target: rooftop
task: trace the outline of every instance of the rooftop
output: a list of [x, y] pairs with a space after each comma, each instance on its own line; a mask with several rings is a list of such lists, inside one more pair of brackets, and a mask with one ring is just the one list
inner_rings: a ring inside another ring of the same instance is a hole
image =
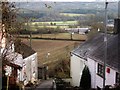
[[[104, 59], [105, 59], [104, 55], [105, 51], [104, 34], [102, 33], [97, 34], [96, 36], [89, 40], [84, 43], [77, 48], [72, 51], [72, 53], [86, 60], [87, 60], [87, 56], [88, 57], [102, 64], [103, 64]], [[107, 34], [108, 41], [107, 42], [107, 57], [106, 64], [110, 67], [120, 72], [120, 56], [118, 55], [120, 51], [120, 34], [112, 35], [114, 34]]]
[[23, 58], [25, 58], [35, 53], [35, 52], [31, 47], [27, 45], [22, 42], [15, 42], [15, 52], [20, 53], [18, 54], [22, 54]]

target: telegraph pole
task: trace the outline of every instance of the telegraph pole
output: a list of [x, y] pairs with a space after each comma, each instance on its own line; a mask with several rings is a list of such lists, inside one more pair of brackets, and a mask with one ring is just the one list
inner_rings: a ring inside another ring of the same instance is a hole
[[105, 70], [106, 72], [106, 67], [107, 53], [107, 20], [108, 22], [107, 11], [108, 4], [107, 0], [105, 2], [105, 25], [104, 38], [104, 46], [105, 44], [104, 53], [104, 65], [103, 78], [103, 90], [105, 87], [105, 77], [106, 79], [105, 75], [106, 77]]
[[32, 47], [32, 32], [30, 30], [30, 47]]
[[109, 3], [116, 3], [114, 2], [107, 2], [107, 0], [105, 2], [105, 23], [104, 27], [105, 25], [104, 36], [104, 46], [105, 44], [104, 53], [104, 65], [103, 78], [103, 88], [105, 88], [105, 84], [106, 74], [105, 75], [106, 70], [106, 66], [107, 54], [107, 29], [108, 19], [108, 15], [107, 11], [108, 9], [107, 8]]

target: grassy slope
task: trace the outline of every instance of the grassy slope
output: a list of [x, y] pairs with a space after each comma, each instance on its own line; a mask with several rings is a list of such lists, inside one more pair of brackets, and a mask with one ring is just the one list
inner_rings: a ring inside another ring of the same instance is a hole
[[[44, 64], [50, 64], [50, 63], [58, 61], [62, 59], [66, 59], [66, 58], [68, 59], [70, 52], [78, 43], [79, 43], [81, 42], [69, 41], [59, 41], [55, 40], [57, 41], [49, 40], [38, 40], [34, 39], [33, 41], [32, 39], [32, 47], [38, 54], [38, 62], [39, 66], [43, 65]], [[29, 44], [29, 40], [27, 39], [23, 39], [23, 42], [27, 44], [28, 46]], [[47, 54], [49, 52], [50, 54], [47, 58]]]

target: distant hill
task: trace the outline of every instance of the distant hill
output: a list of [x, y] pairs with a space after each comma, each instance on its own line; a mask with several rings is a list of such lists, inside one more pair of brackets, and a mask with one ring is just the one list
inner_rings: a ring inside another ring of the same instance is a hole
[[[16, 3], [16, 6], [21, 9], [19, 9], [19, 14], [21, 14], [21, 15], [26, 17], [26, 16], [30, 18], [36, 18], [37, 21], [59, 21], [63, 20], [61, 21], [72, 20], [76, 20], [81, 19], [78, 16], [74, 17], [65, 16], [61, 16], [60, 13], [64, 13], [81, 14], [91, 14], [98, 15], [99, 13], [99, 16], [104, 16], [105, 5], [104, 2], [19, 2], [21, 3]], [[116, 3], [110, 3], [108, 6], [108, 8], [109, 18], [113, 18], [117, 16], [118, 14], [117, 15], [118, 9], [118, 4]]]
[[[20, 3], [16, 3], [17, 7], [19, 7], [23, 9], [27, 9], [36, 11], [40, 12], [47, 11], [52, 11], [61, 12], [73, 10], [83, 9], [83, 10], [87, 9], [85, 10], [104, 10], [105, 7], [103, 2], [98, 2], [100, 3], [96, 2], [55, 2], [57, 3], [51, 2], [22, 2]], [[117, 12], [118, 5], [116, 4], [118, 3], [111, 3], [113, 4], [109, 4], [108, 8], [110, 11]], [[50, 6], [51, 6], [51, 8], [46, 8]]]

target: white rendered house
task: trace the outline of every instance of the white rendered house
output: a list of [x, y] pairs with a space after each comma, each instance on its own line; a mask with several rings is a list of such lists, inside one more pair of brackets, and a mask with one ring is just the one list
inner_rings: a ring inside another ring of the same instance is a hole
[[[96, 87], [103, 88], [103, 74], [104, 56], [105, 47], [104, 40], [104, 34], [102, 33], [98, 34], [96, 36], [89, 40], [84, 43], [77, 48], [72, 51], [71, 54], [71, 61], [70, 65], [71, 69], [70, 73], [71, 73], [72, 80], [71, 84], [74, 86], [80, 86], [80, 82], [82, 74], [82, 72], [85, 66], [86, 65], [89, 69], [91, 76], [91, 87], [94, 88], [98, 88]], [[120, 84], [120, 58], [119, 54], [120, 50], [120, 34], [114, 34], [116, 35], [110, 34], [107, 35], [108, 40], [107, 53], [106, 67], [105, 72], [105, 85], [115, 86], [114, 85], [116, 84]]]
[[19, 83], [21, 80], [25, 86], [29, 81], [30, 81], [34, 83], [34, 80], [35, 82], [38, 78], [37, 63], [37, 54], [32, 48], [21, 42], [20, 42], [16, 44], [17, 43], [13, 41], [9, 41], [8, 43], [8, 38], [7, 38], [3, 35], [4, 31], [3, 29], [3, 33], [1, 30], [0, 33], [0, 55], [5, 55], [5, 57], [9, 63], [5, 62], [6, 63], [7, 63], [5, 67], [6, 73], [7, 76], [9, 72], [10, 76], [9, 74], [10, 77], [12, 73], [12, 68], [13, 64], [15, 67], [13, 68], [18, 67], [22, 68], [20, 69], [18, 69], [17, 72], [17, 82]]

